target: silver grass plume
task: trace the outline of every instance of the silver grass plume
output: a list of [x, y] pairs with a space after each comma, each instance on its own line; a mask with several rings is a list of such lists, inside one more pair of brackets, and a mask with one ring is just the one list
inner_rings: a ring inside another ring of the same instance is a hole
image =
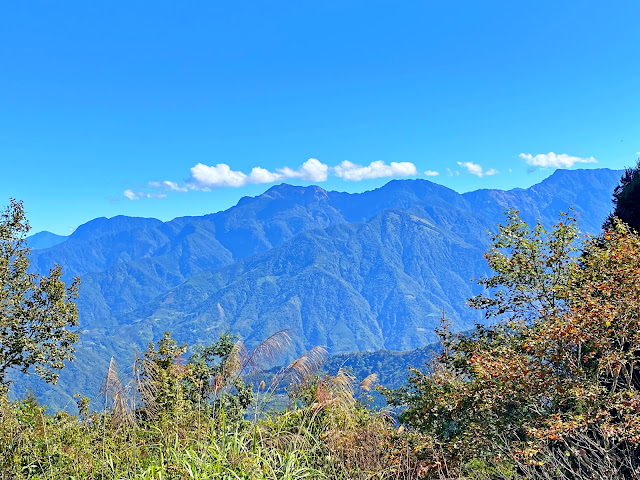
[[376, 373], [372, 373], [363, 379], [360, 384], [360, 388], [365, 391], [370, 391], [372, 386], [378, 381], [378, 376]]
[[250, 371], [259, 371], [263, 370], [273, 363], [277, 355], [281, 354], [284, 350], [292, 345], [292, 338], [288, 330], [284, 329], [276, 332], [263, 341], [256, 347], [253, 350], [247, 359], [246, 366]]
[[116, 427], [124, 424], [129, 425], [133, 423], [133, 417], [125, 396], [125, 391], [119, 379], [117, 371], [117, 365], [113, 356], [110, 361], [105, 384], [105, 403], [110, 396], [112, 400], [111, 410], [113, 423]]
[[225, 381], [227, 381], [240, 375], [244, 367], [246, 361], [247, 355], [245, 346], [241, 341], [237, 341], [232, 348], [222, 366], [222, 376]]
[[327, 351], [324, 347], [316, 346], [289, 364], [285, 370], [285, 374], [293, 384], [300, 385], [317, 373], [326, 360], [328, 355]]
[[160, 369], [154, 362], [144, 358], [140, 358], [136, 355], [134, 366], [134, 373], [137, 391], [140, 395], [145, 411], [149, 417], [154, 417], [160, 413], [160, 407], [157, 401], [158, 387], [160, 380]]

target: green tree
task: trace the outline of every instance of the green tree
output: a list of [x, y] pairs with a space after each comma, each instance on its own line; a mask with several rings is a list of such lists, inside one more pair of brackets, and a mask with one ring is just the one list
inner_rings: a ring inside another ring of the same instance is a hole
[[151, 419], [175, 417], [185, 410], [185, 387], [188, 371], [180, 361], [182, 356], [187, 350], [187, 344], [179, 345], [171, 336], [170, 332], [165, 332], [157, 344], [150, 343], [147, 350], [139, 363], [139, 388], [144, 405], [143, 411], [146, 417]]
[[62, 279], [62, 268], [56, 264], [46, 277], [29, 272], [29, 251], [25, 239], [30, 227], [25, 215], [22, 202], [11, 199], [10, 205], [0, 215], [0, 387], [6, 388], [10, 382], [6, 375], [11, 368], [28, 374], [32, 369], [47, 382], [56, 383], [58, 376], [57, 371], [64, 367], [64, 362], [73, 359], [75, 350], [73, 345], [78, 339], [78, 332], [72, 329], [78, 325], [78, 312], [74, 299], [78, 296], [79, 279], [75, 278], [68, 289]]
[[246, 374], [248, 356], [243, 345], [232, 335], [224, 332], [216, 343], [206, 346], [198, 346], [188, 362], [191, 369], [191, 397], [194, 404], [198, 402], [198, 397], [212, 407], [212, 412], [224, 411], [226, 417], [232, 421], [240, 420], [248, 407], [255, 399], [252, 384], [245, 382], [244, 374]]
[[614, 211], [605, 222], [604, 227], [605, 231], [614, 227], [614, 217], [618, 218], [636, 231], [640, 231], [640, 157], [635, 167], [626, 169], [620, 180], [619, 184], [615, 187], [612, 198], [614, 206]]

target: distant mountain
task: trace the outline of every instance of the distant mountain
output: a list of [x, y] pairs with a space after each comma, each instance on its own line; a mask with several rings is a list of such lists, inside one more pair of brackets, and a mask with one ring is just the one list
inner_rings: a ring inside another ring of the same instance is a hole
[[611, 208], [610, 198], [622, 172], [602, 169], [559, 171], [531, 189], [485, 190], [461, 194], [426, 180], [394, 180], [378, 189], [358, 194], [325, 191], [319, 187], [274, 186], [258, 197], [245, 197], [228, 210], [200, 217], [183, 217], [168, 221], [129, 217], [99, 218], [81, 226], [61, 244], [32, 252], [33, 271], [47, 272], [54, 262], [61, 264], [68, 278], [80, 274], [82, 282], [79, 304], [83, 334], [77, 348], [77, 361], [64, 371], [55, 390], [35, 383], [36, 389], [52, 405], [61, 406], [75, 391], [97, 392], [110, 357], [114, 354], [123, 366], [134, 352], [170, 329], [178, 340], [192, 344], [213, 342], [223, 330], [234, 332], [251, 344], [284, 327], [294, 331], [297, 353], [316, 345], [326, 345], [332, 353], [382, 349], [405, 350], [420, 347], [434, 340], [433, 327], [444, 308], [458, 329], [469, 329], [481, 316], [465, 306], [467, 298], [477, 291], [472, 279], [487, 272], [482, 254], [488, 245], [488, 231], [494, 230], [505, 208], [516, 207], [529, 222], [537, 218], [550, 225], [560, 211], [572, 206], [579, 214], [583, 231], [596, 233]]
[[172, 330], [180, 339], [195, 338], [205, 343], [213, 341], [224, 330], [236, 332], [249, 343], [258, 342], [273, 332], [285, 328], [291, 329], [299, 345], [298, 353], [315, 345], [325, 345], [334, 353], [385, 348], [401, 350], [419, 347], [435, 340], [433, 327], [444, 309], [449, 312], [457, 329], [469, 329], [480, 318], [477, 312], [465, 308], [466, 300], [476, 289], [470, 278], [486, 270], [482, 255], [487, 244], [485, 232], [491, 226], [486, 219], [479, 219], [469, 211], [440, 205], [385, 210], [366, 222], [348, 223], [302, 233], [278, 247], [217, 270], [201, 273], [142, 307], [121, 318], [130, 336], [142, 325], [149, 326], [154, 337], [165, 330]]
[[480, 190], [462, 194], [476, 209], [495, 222], [502, 220], [504, 209], [515, 208], [519, 210], [524, 220], [530, 223], [539, 220], [546, 225], [550, 225], [557, 219], [559, 211], [566, 211], [569, 205], [580, 215], [580, 225], [583, 232], [595, 233], [599, 232], [605, 217], [612, 209], [611, 201], [613, 189], [619, 181], [622, 171], [605, 169], [564, 170], [559, 169], [542, 182], [527, 189], [499, 190]]
[[69, 237], [55, 234], [51, 232], [46, 231], [42, 231], [29, 236], [26, 239], [27, 244], [32, 250], [49, 248], [59, 244], [65, 241]]

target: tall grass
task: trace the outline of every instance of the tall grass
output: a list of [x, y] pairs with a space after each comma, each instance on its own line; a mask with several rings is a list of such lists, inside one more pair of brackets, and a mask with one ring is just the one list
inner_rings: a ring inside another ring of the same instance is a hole
[[93, 413], [86, 420], [64, 413], [49, 415], [31, 399], [10, 404], [4, 399], [0, 416], [0, 479], [26, 478], [41, 479], [120, 479], [129, 478], [152, 479], [187, 478], [198, 479], [290, 479], [411, 478], [390, 455], [392, 426], [386, 416], [373, 413], [336, 397], [328, 399], [325, 392], [323, 399], [311, 405], [271, 415], [264, 414], [255, 422], [245, 421], [227, 424], [222, 411], [219, 417], [199, 424], [186, 416], [176, 421], [119, 423], [113, 413]]
[[[334, 376], [318, 376], [318, 370], [326, 357], [326, 351], [318, 346], [285, 367], [267, 383], [262, 382], [252, 403], [241, 416], [227, 414], [223, 403], [217, 403], [227, 389], [231, 389], [239, 376], [259, 373], [261, 366], [271, 361], [275, 352], [291, 342], [286, 333], [280, 331], [249, 353], [239, 341], [233, 346], [211, 383], [214, 398], [187, 402], [181, 384], [188, 369], [177, 363], [163, 366], [143, 357], [135, 361], [131, 383], [122, 385], [115, 362], [111, 360], [106, 378], [101, 411], [88, 413], [85, 399], [79, 399], [80, 416], [66, 413], [48, 414], [33, 396], [12, 403], [0, 395], [0, 479], [251, 479], [415, 479], [415, 462], [408, 449], [398, 453], [396, 430], [388, 414], [370, 410], [355, 400], [356, 390], [368, 391], [377, 379], [372, 375], [360, 382], [343, 369]], [[285, 411], [269, 411], [273, 398], [285, 383], [292, 398]], [[173, 398], [172, 402], [160, 397], [163, 391]], [[167, 375], [176, 377], [168, 383]]]

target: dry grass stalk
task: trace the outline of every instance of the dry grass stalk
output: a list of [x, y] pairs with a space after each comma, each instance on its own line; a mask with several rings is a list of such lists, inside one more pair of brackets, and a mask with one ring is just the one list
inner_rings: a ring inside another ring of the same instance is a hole
[[354, 392], [354, 386], [356, 381], [355, 377], [344, 369], [340, 368], [336, 375], [332, 377], [328, 375], [319, 385], [316, 394], [317, 401], [321, 406], [334, 405], [346, 408], [351, 406], [355, 403]]
[[134, 371], [135, 389], [140, 396], [145, 412], [149, 417], [153, 417], [160, 413], [160, 409], [157, 400], [160, 371], [158, 366], [153, 362], [136, 356], [134, 364]]
[[251, 353], [247, 359], [246, 363], [246, 367], [253, 371], [258, 371], [263, 370], [270, 366], [279, 354], [292, 345], [292, 338], [288, 330], [284, 329], [273, 334], [258, 345]]
[[105, 403], [109, 397], [112, 399], [111, 410], [111, 419], [113, 424], [116, 428], [123, 425], [132, 425], [134, 420], [132, 412], [128, 404], [125, 391], [119, 379], [117, 369], [117, 365], [113, 356], [110, 361], [105, 384]]
[[303, 355], [292, 362], [285, 368], [283, 373], [285, 377], [288, 377], [293, 384], [300, 385], [315, 375], [326, 360], [328, 353], [326, 349], [320, 346], [316, 346]]
[[514, 461], [522, 475], [514, 478], [520, 479], [547, 480], [562, 478], [574, 480], [616, 480], [632, 478], [640, 478], [640, 462], [637, 455], [637, 447], [623, 442], [619, 442], [607, 437], [606, 433], [596, 426], [588, 430], [577, 433], [558, 442], [548, 441], [537, 446], [539, 450], [539, 457], [543, 462], [531, 462], [510, 451], [506, 452]]
[[370, 391], [372, 387], [378, 380], [378, 375], [375, 373], [373, 373], [364, 378], [360, 384], [360, 388], [365, 391]]
[[277, 355], [281, 353], [292, 344], [292, 339], [288, 330], [280, 330], [263, 341], [249, 353], [244, 345], [240, 340], [236, 343], [224, 363], [221, 374], [213, 379], [213, 388], [216, 393], [227, 385], [232, 385], [242, 374], [259, 374], [273, 362]]
[[241, 341], [237, 341], [232, 348], [231, 351], [225, 360], [222, 369], [222, 377], [226, 380], [228, 380], [239, 376], [245, 365], [247, 360], [247, 355], [245, 346]]

